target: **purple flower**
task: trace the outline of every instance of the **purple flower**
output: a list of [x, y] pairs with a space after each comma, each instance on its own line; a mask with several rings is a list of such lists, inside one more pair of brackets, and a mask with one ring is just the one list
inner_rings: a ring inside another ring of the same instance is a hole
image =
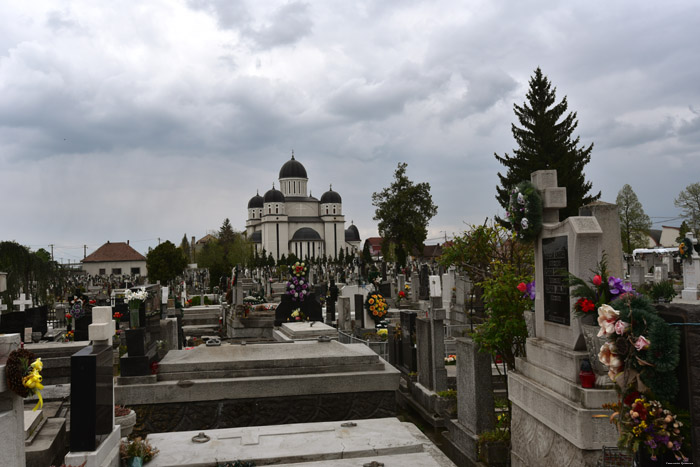
[[610, 293], [613, 295], [619, 295], [623, 290], [623, 286], [622, 281], [621, 279], [610, 276], [608, 279], [608, 284], [610, 289]]
[[535, 280], [534, 280], [527, 284], [526, 294], [524, 294], [530, 298], [530, 300], [534, 300], [536, 295], [536, 287]]

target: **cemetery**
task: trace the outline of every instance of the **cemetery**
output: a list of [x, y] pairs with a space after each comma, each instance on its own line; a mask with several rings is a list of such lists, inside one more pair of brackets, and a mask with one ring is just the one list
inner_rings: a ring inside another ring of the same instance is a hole
[[[655, 258], [623, 258], [616, 205], [597, 201], [562, 219], [559, 212], [567, 207], [566, 187], [559, 186], [556, 170], [539, 170], [511, 192], [513, 231], [483, 225], [444, 249], [438, 263], [412, 257], [405, 269], [384, 261], [374, 264], [295, 261], [276, 269], [268, 266], [236, 267], [213, 289], [207, 271], [193, 269], [168, 285], [120, 282], [111, 287], [94, 277], [73, 278], [74, 293], [49, 306], [21, 291], [0, 316], [0, 444], [11, 465], [119, 466], [138, 458], [153, 466], [233, 465], [238, 461], [259, 465], [407, 465], [438, 466], [633, 465], [656, 465], [651, 457], [688, 463], [700, 458], [700, 412], [698, 340], [700, 257], [697, 238], [689, 231], [678, 249], [657, 252]], [[495, 253], [525, 258], [523, 271], [478, 255], [485, 245], [469, 253], [469, 241], [488, 231]], [[684, 284], [672, 282], [674, 261]], [[644, 447], [633, 442], [647, 435]], [[460, 247], [461, 260], [450, 257]], [[0, 286], [7, 288], [4, 272]]]

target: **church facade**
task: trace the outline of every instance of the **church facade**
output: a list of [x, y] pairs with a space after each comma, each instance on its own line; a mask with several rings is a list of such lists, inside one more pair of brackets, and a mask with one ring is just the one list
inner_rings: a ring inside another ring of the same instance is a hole
[[256, 194], [248, 203], [248, 217], [246, 223], [246, 236], [252, 242], [260, 255], [263, 250], [277, 260], [284, 254], [286, 258], [292, 253], [300, 259], [315, 259], [323, 256], [337, 258], [342, 248], [345, 255], [357, 253], [360, 247], [359, 230], [352, 224], [345, 230], [345, 219], [342, 209], [342, 197], [331, 188], [318, 199], [308, 194], [308, 179], [306, 169], [292, 154], [292, 158], [283, 165], [279, 173], [279, 190], [274, 186], [262, 196]]

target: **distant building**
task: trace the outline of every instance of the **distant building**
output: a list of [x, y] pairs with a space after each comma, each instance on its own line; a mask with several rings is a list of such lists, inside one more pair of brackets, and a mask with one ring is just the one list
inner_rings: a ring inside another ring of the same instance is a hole
[[[382, 255], [381, 249], [383, 242], [383, 237], [368, 237], [364, 242], [369, 244], [369, 249], [371, 257], [375, 260], [378, 260]], [[363, 248], [364, 250], [364, 245]]]
[[669, 247], [676, 247], [679, 245], [676, 240], [680, 233], [680, 227], [665, 226], [660, 229], [650, 229], [648, 237], [648, 248]]
[[312, 196], [308, 191], [308, 180], [306, 168], [293, 157], [283, 165], [279, 173], [279, 190], [274, 186], [261, 197], [258, 193], [248, 201], [248, 218], [246, 222], [246, 236], [255, 246], [259, 254], [263, 250], [277, 260], [283, 255], [288, 256], [293, 253], [299, 259], [326, 257], [337, 258], [342, 249], [346, 255], [353, 255], [358, 251], [361, 240], [357, 228], [353, 225], [345, 229], [345, 218], [342, 211], [342, 198], [338, 192], [333, 191], [332, 187], [322, 195], [320, 200]]
[[87, 273], [91, 275], [134, 275], [147, 276], [146, 258], [131, 247], [128, 242], [108, 242], [103, 245], [82, 260], [82, 269]]

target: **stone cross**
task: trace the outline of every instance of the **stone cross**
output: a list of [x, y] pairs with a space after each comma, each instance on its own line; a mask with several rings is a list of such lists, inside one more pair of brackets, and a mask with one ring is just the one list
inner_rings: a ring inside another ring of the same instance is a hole
[[24, 293], [20, 294], [19, 298], [13, 301], [13, 305], [17, 306], [19, 307], [19, 311], [25, 311], [25, 305], [32, 305], [32, 303], [31, 296], [27, 297], [26, 298]]
[[112, 346], [112, 339], [115, 333], [116, 328], [112, 313], [112, 307], [108, 306], [100, 306], [92, 308], [92, 323], [88, 327], [88, 332], [89, 340], [93, 341], [93, 345], [105, 345]]
[[543, 223], [555, 223], [559, 221], [559, 209], [567, 207], [566, 198], [566, 187], [557, 187], [557, 174], [556, 170], [541, 170], [531, 173], [531, 181], [535, 187], [539, 190], [542, 196], [543, 206]]

